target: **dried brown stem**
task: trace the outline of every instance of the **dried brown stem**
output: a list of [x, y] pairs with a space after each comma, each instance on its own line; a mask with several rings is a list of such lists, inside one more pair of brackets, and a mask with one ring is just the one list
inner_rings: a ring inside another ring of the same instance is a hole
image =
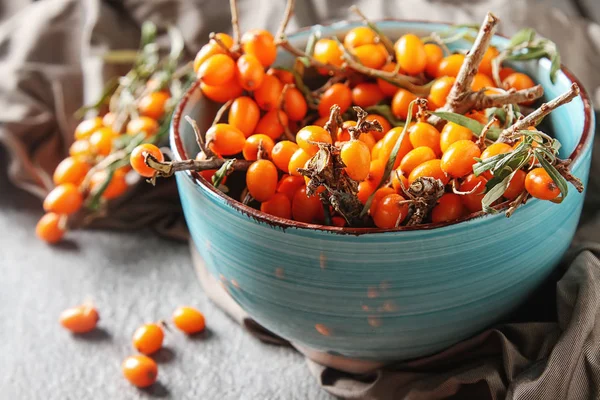
[[213, 120], [212, 125], [215, 125], [219, 123], [231, 105], [233, 101], [231, 100], [228, 101], [222, 105], [215, 115], [215, 117]]
[[367, 120], [368, 113], [358, 106], [354, 106], [353, 108], [357, 115], [357, 124], [348, 128], [348, 131], [352, 140], [358, 140], [361, 134], [373, 131], [383, 132], [383, 128], [380, 123], [376, 120], [372, 121]]
[[340, 107], [336, 104], [331, 107], [330, 111], [330, 115], [329, 119], [324, 126], [324, 129], [330, 133], [332, 139], [332, 143], [335, 143], [337, 140], [337, 136], [338, 130], [343, 126], [343, 120], [341, 116], [341, 111]]
[[[192, 159], [180, 161], [170, 161], [160, 162], [155, 157], [150, 154], [147, 154], [145, 160], [146, 165], [154, 169], [159, 177], [168, 177], [179, 171], [200, 171], [218, 169], [229, 160], [226, 159], [218, 158], [213, 158], [205, 160], [198, 160]], [[231, 167], [232, 170], [241, 171], [246, 171], [253, 162], [254, 161], [235, 159]]]
[[570, 90], [555, 98], [548, 102], [543, 104], [537, 109], [525, 117], [518, 120], [511, 126], [503, 131], [500, 136], [500, 140], [504, 139], [514, 134], [520, 130], [526, 129], [530, 126], [537, 126], [545, 116], [560, 106], [568, 103], [580, 94], [579, 86], [575, 83], [573, 83]]
[[200, 130], [195, 120], [190, 117], [186, 115], [185, 118], [192, 128], [195, 134], [196, 140], [198, 145], [200, 149], [207, 158], [213, 158], [215, 155], [213, 151], [207, 146], [206, 141], [204, 136]]
[[[285, 101], [285, 97], [289, 89], [296, 86], [293, 84], [285, 84], [281, 93], [279, 97], [278, 104], [277, 108], [279, 111], [284, 111]], [[283, 123], [281, 115], [282, 115], [282, 112], [277, 113], [279, 123], [284, 129], [284, 133], [287, 139], [295, 143], [296, 141], [294, 134], [290, 130], [288, 125]]]
[[363, 21], [366, 24], [375, 32], [380, 41], [385, 47], [389, 54], [393, 55], [395, 52], [394, 45], [389, 38], [384, 35], [377, 29], [373, 29], [374, 25], [362, 12], [356, 5], [350, 6], [350, 11], [351, 11], [358, 15]]
[[295, 5], [295, 0], [288, 0], [286, 4], [286, 8], [285, 9], [283, 18], [281, 23], [277, 31], [275, 38], [277, 40], [284, 39], [285, 31], [293, 13], [293, 12]]
[[579, 193], [582, 193], [584, 189], [584, 186], [580, 179], [571, 174], [569, 170], [569, 166], [572, 160], [568, 159], [566, 160], [559, 160], [555, 166], [558, 172], [569, 182], [574, 186]]
[[332, 86], [335, 84], [340, 82], [347, 78], [345, 75], [335, 75], [328, 79], [327, 82], [320, 87], [316, 89], [312, 92], [313, 97], [318, 97]]
[[479, 137], [477, 140], [477, 144], [479, 148], [483, 151], [485, 148], [485, 142], [487, 134], [492, 125], [498, 121], [498, 118], [494, 115], [483, 128]]
[[509, 207], [505, 213], [506, 217], [509, 218], [519, 206], [525, 204], [529, 195], [527, 191], [524, 190], [521, 194], [519, 194], [515, 200], [510, 203], [509, 202]]
[[237, 0], [230, 0], [231, 20], [233, 35], [234, 45], [233, 43], [233, 48], [236, 52], [238, 49], [240, 44], [241, 32], [239, 24], [238, 13], [238, 9]]
[[476, 98], [473, 105], [470, 109], [480, 110], [492, 107], [500, 107], [509, 104], [519, 104], [521, 103], [535, 100], [543, 96], [544, 92], [542, 85], [536, 85], [536, 86], [526, 89], [504, 93], [486, 95], [481, 92], [474, 92]]
[[297, 57], [303, 57], [309, 60], [310, 64], [315, 67], [324, 69], [332, 73], [337, 74], [344, 73], [343, 69], [334, 65], [322, 63], [306, 53], [290, 44], [288, 40], [283, 38], [276, 41], [276, 44], [293, 55]]

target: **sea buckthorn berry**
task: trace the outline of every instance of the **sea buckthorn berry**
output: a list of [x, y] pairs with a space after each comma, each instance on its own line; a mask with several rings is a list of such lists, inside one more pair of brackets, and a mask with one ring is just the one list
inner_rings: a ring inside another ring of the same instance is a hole
[[102, 127], [97, 130], [90, 136], [89, 141], [91, 149], [95, 154], [103, 156], [107, 156], [112, 151], [112, 147], [113, 139], [117, 136], [110, 128]]
[[319, 115], [323, 117], [329, 116], [331, 107], [336, 104], [340, 107], [340, 113], [342, 114], [352, 105], [352, 93], [350, 88], [344, 84], [340, 83], [336, 83], [327, 89], [321, 96], [318, 108]]
[[525, 188], [530, 195], [536, 198], [544, 200], [552, 200], [556, 198], [560, 195], [560, 190], [545, 169], [540, 167], [532, 170], [527, 173], [524, 184]]
[[375, 105], [384, 99], [385, 96], [377, 84], [373, 83], [360, 83], [352, 89], [352, 101], [354, 105], [364, 108]]
[[140, 175], [149, 178], [155, 175], [155, 170], [150, 167], [146, 165], [145, 160], [146, 155], [150, 154], [160, 162], [164, 162], [164, 158], [163, 154], [158, 147], [154, 145], [149, 143], [145, 143], [137, 146], [132, 152], [130, 156], [130, 163], [133, 169]]
[[486, 50], [484, 54], [481, 62], [478, 68], [478, 72], [486, 75], [492, 77], [492, 63], [493, 59], [499, 55], [499, 51], [493, 46], [489, 46]]
[[368, 27], [364, 26], [360, 26], [350, 30], [344, 37], [344, 46], [349, 49], [369, 44], [375, 44], [377, 39], [377, 34], [373, 30]]
[[376, 186], [378, 186], [382, 180], [385, 168], [386, 161], [380, 159], [370, 161], [369, 169], [369, 173], [366, 179], [369, 183], [370, 182]]
[[519, 90], [527, 89], [535, 86], [535, 82], [527, 75], [519, 72], [515, 72], [506, 77], [502, 82], [503, 86], [506, 90], [512, 89]]
[[443, 51], [439, 45], [431, 43], [429, 43], [424, 45], [424, 49], [426, 54], [426, 64], [425, 71], [429, 77], [436, 77], [438, 72], [438, 68], [440, 63], [443, 58]]
[[140, 388], [144, 388], [150, 386], [156, 381], [158, 374], [158, 366], [154, 360], [147, 356], [138, 354], [138, 355], [129, 356], [122, 362], [122, 372], [125, 378], [133, 385]]
[[462, 140], [471, 140], [473, 137], [473, 133], [467, 128], [457, 124], [450, 122], [448, 122], [441, 131], [440, 136], [440, 147], [442, 152], [445, 152], [451, 144], [457, 141]]
[[346, 166], [345, 171], [352, 180], [361, 181], [368, 177], [370, 168], [370, 150], [366, 144], [359, 140], [351, 140], [343, 144], [340, 151], [340, 157]]
[[441, 160], [435, 159], [424, 162], [412, 170], [412, 171], [409, 175], [408, 180], [409, 186], [417, 179], [421, 177], [431, 177], [435, 179], [439, 179], [445, 185], [448, 183], [450, 178], [448, 176], [441, 168]]
[[355, 48], [351, 50], [352, 54], [357, 58], [360, 63], [369, 68], [379, 69], [385, 65], [388, 57], [387, 50], [386, 52], [384, 47], [383, 51], [380, 46], [376, 44], [367, 44]]
[[[125, 177], [126, 173], [122, 170], [116, 170], [113, 175], [108, 185], [105, 189], [102, 195], [103, 199], [110, 200], [119, 197], [127, 191], [128, 187]], [[99, 187], [105, 182], [108, 177], [108, 173], [105, 171], [98, 171], [92, 175], [90, 184], [91, 190], [95, 190]]]
[[275, 193], [270, 200], [262, 203], [260, 208], [262, 212], [282, 218], [291, 219], [291, 202], [289, 198], [283, 193]]
[[[505, 143], [493, 143], [484, 150], [481, 154], [481, 159], [484, 160], [495, 156], [500, 154], [507, 153], [513, 150], [512, 146]], [[492, 178], [490, 171], [485, 171], [483, 175], [488, 179], [488, 180]]]
[[[417, 96], [410, 92], [404, 89], [398, 89], [392, 100], [392, 104], [391, 105], [394, 116], [401, 119], [406, 120], [408, 115], [408, 109], [411, 102], [417, 99]], [[416, 115], [418, 107], [414, 106], [413, 109], [413, 117]]]
[[409, 74], [412, 75], [416, 75], [422, 73], [425, 69], [427, 62], [427, 55], [423, 44], [420, 38], [413, 34], [405, 34], [398, 39], [394, 46], [396, 53], [396, 59], [401, 68]]
[[237, 75], [240, 85], [245, 89], [251, 91], [259, 87], [262, 83], [265, 74], [263, 65], [260, 62], [255, 56], [248, 54], [243, 54], [237, 61]]
[[140, 116], [139, 118], [132, 119], [127, 125], [126, 130], [128, 134], [132, 135], [136, 135], [144, 131], [146, 137], [150, 137], [158, 132], [159, 128], [157, 121], [149, 117], [144, 116]]
[[469, 140], [460, 140], [449, 146], [449, 147], [442, 157], [441, 162], [441, 166], [442, 170], [452, 177], [459, 178], [464, 176], [472, 172], [472, 167], [476, 162], [475, 158], [480, 157], [481, 152], [477, 144]]
[[[377, 78], [377, 84], [384, 94], [385, 96], [390, 97], [394, 96], [398, 90], [397, 86], [381, 78]], [[392, 62], [389, 62], [383, 66], [380, 70], [387, 72], [392, 72], [396, 70], [396, 63]]]
[[389, 194], [380, 201], [373, 216], [374, 223], [378, 228], [387, 229], [399, 226], [406, 217], [408, 213], [408, 204], [401, 204], [401, 202], [405, 200], [400, 194]]
[[[201, 64], [207, 59], [211, 56], [217, 54], [225, 54], [225, 49], [213, 39], [209, 43], [201, 47], [194, 60], [193, 67], [196, 73], [199, 69]], [[227, 48], [231, 48], [233, 45], [233, 38], [227, 34], [223, 33], [218, 33], [215, 35]]]
[[201, 332], [205, 329], [205, 318], [203, 314], [196, 309], [192, 307], [183, 306], [178, 308], [173, 312], [172, 320], [175, 326], [180, 330], [187, 334], [193, 334]]
[[243, 132], [244, 136], [248, 137], [254, 132], [260, 118], [260, 110], [255, 101], [251, 97], [243, 96], [235, 99], [231, 104], [228, 114], [228, 123]]
[[444, 76], [439, 78], [435, 81], [431, 87], [429, 97], [428, 95], [428, 100], [435, 109], [443, 107], [446, 103], [448, 94], [449, 94], [455, 82], [455, 78], [453, 77]]
[[446, 57], [441, 60], [438, 66], [437, 77], [449, 76], [450, 77], [457, 77], [465, 58], [464, 54], [453, 54]]
[[305, 187], [302, 187], [296, 192], [292, 201], [292, 215], [294, 220], [307, 223], [323, 223], [324, 215], [323, 205], [317, 195], [307, 196]]
[[69, 147], [69, 155], [73, 157], [82, 158], [86, 158], [90, 156], [91, 152], [91, 146], [88, 140], [77, 140]]
[[222, 103], [232, 100], [242, 95], [243, 89], [237, 80], [232, 80], [225, 85], [219, 86], [212, 86], [208, 85], [203, 82], [200, 83], [200, 87], [204, 95], [211, 100], [215, 102]]
[[496, 86], [495, 85], [491, 78], [487, 75], [481, 73], [477, 73], [474, 77], [471, 85], [471, 89], [474, 91], [478, 91], [485, 88], [493, 88]]
[[229, 55], [223, 54], [215, 54], [202, 63], [197, 73], [197, 75], [200, 80], [208, 85], [214, 86], [218, 86], [226, 84], [234, 78], [236, 73], [236, 63]]
[[344, 142], [346, 142], [350, 140], [350, 134], [347, 128], [354, 127], [358, 124], [357, 123], [356, 121], [349, 120], [343, 122], [341, 129], [338, 133], [336, 146], [340, 145]]
[[322, 63], [337, 66], [341, 66], [343, 62], [343, 53], [338, 44], [335, 40], [329, 39], [319, 39], [315, 44], [313, 53], [313, 57], [318, 61]]
[[424, 122], [417, 122], [416, 124], [409, 128], [408, 132], [411, 144], [415, 148], [423, 146], [430, 147], [437, 156], [442, 154], [440, 147], [440, 133], [435, 127], [428, 123]]
[[306, 115], [308, 110], [308, 106], [305, 98], [301, 91], [296, 88], [292, 87], [287, 90], [285, 94], [283, 108], [288, 117], [292, 121], [301, 121]]
[[244, 53], [252, 55], [256, 57], [264, 67], [269, 67], [275, 61], [277, 54], [277, 50], [274, 39], [271, 33], [265, 30], [254, 29], [248, 31], [242, 35], [241, 42]]
[[275, 144], [273, 140], [269, 136], [262, 134], [254, 134], [247, 138], [242, 152], [243, 156], [246, 160], [257, 160], [259, 143], [260, 145], [261, 141], [263, 149], [267, 154], [267, 158], [270, 158], [271, 152]]
[[329, 118], [329, 116], [323, 116], [325, 117], [320, 117], [312, 123], [314, 124], [312, 125], [321, 126], [319, 127], [324, 127], [327, 122], [328, 122]]
[[265, 202], [272, 198], [276, 192], [278, 180], [278, 171], [274, 164], [268, 160], [256, 160], [249, 168], [246, 174], [246, 185], [251, 196], [259, 202]]
[[[399, 169], [392, 171], [392, 186], [396, 193], [403, 193], [403, 189], [408, 189], [409, 185], [408, 184], [408, 178], [404, 175], [400, 169]], [[400, 179], [397, 179], [399, 175]]]
[[292, 156], [289, 163], [288, 170], [289, 174], [294, 176], [298, 176], [302, 175], [297, 171], [299, 167], [300, 168], [304, 168], [307, 161], [311, 159], [312, 156], [301, 148], [299, 148]]
[[525, 189], [525, 182], [526, 174], [523, 170], [519, 170], [515, 172], [512, 178], [509, 182], [507, 187], [503, 195], [506, 199], [511, 200], [515, 200]]
[[[214, 175], [217, 171], [216, 169], [209, 169], [211, 170], [207, 170], [199, 171], [198, 174], [200, 175], [210, 184], [212, 184], [212, 179]], [[196, 160], [201, 161], [203, 161], [207, 159], [206, 155], [201, 151], [196, 155]], [[227, 176], [225, 176], [222, 181], [223, 182], [220, 183], [225, 184], [227, 179]]]
[[374, 160], [375, 160], [380, 158], [381, 150], [383, 146], [383, 140], [378, 140], [380, 141], [377, 141], [373, 148], [371, 150], [371, 159]]
[[96, 309], [90, 305], [82, 305], [76, 307], [70, 308], [62, 312], [59, 319], [62, 326], [73, 333], [84, 333], [89, 332], [95, 328], [99, 319], [99, 315]]
[[376, 141], [380, 141], [385, 135], [392, 127], [388, 120], [384, 117], [380, 115], [374, 114], [369, 114], [366, 118], [366, 120], [371, 122], [375, 120], [379, 122], [382, 127], [382, 131], [372, 131], [370, 132], [373, 136]]
[[[401, 135], [404, 128], [400, 127], [396, 127], [389, 130], [382, 140], [383, 144], [378, 156], [378, 160], [382, 160], [385, 164], [387, 162], [396, 143], [400, 139], [400, 135]], [[394, 165], [394, 168], [398, 168], [402, 159], [407, 153], [413, 149], [408, 131], [404, 136], [399, 149], [397, 155]]]
[[369, 181], [364, 181], [359, 183], [358, 188], [357, 197], [362, 204], [366, 204], [367, 201], [371, 194], [375, 192], [376, 186], [375, 184]]
[[78, 211], [81, 207], [83, 203], [83, 197], [81, 193], [75, 185], [71, 183], [64, 183], [55, 187], [46, 197], [43, 203], [43, 207], [46, 212], [53, 212], [59, 214], [72, 214]]
[[311, 156], [315, 155], [318, 152], [319, 148], [316, 144], [312, 144], [308, 142], [318, 142], [332, 144], [331, 135], [325, 129], [318, 126], [311, 125], [313, 126], [307, 126], [301, 129], [296, 135], [296, 141], [299, 147], [309, 154]]
[[452, 193], [446, 193], [438, 200], [438, 204], [432, 209], [431, 216], [432, 222], [436, 223], [452, 221], [457, 219], [464, 215], [466, 210], [459, 195]]
[[305, 181], [303, 177], [299, 176], [285, 175], [280, 181], [277, 188], [277, 193], [282, 193], [287, 196], [291, 203], [297, 190], [305, 186]]
[[132, 339], [133, 347], [142, 354], [148, 355], [152, 354], [161, 349], [164, 338], [164, 332], [162, 326], [157, 323], [149, 323], [141, 326], [135, 331]]
[[288, 173], [289, 167], [289, 163], [292, 156], [299, 148], [299, 147], [296, 143], [286, 140], [279, 142], [275, 144], [271, 152], [271, 157], [275, 165], [281, 170]]
[[289, 71], [282, 69], [274, 68], [270, 68], [267, 72], [268, 75], [272, 75], [276, 77], [284, 84], [295, 84], [295, 77], [293, 73]]
[[257, 88], [254, 92], [254, 97], [258, 106], [262, 109], [267, 111], [277, 107], [279, 100], [281, 94], [283, 89], [283, 86], [279, 79], [274, 76], [269, 75], [265, 75], [262, 82], [261, 86]]
[[421, 146], [415, 148], [409, 152], [402, 158], [399, 169], [405, 174], [410, 174], [414, 168], [427, 161], [431, 160], [436, 159], [436, 155], [434, 151], [429, 147], [425, 146]]
[[210, 127], [206, 133], [206, 139], [211, 149], [217, 153], [224, 156], [240, 153], [243, 149], [246, 140], [242, 131], [235, 127], [229, 124], [219, 123], [221, 124], [216, 124]]
[[482, 210], [482, 200], [485, 195], [487, 180], [484, 176], [476, 176], [473, 174], [469, 174], [464, 180], [459, 187], [460, 192], [469, 192], [477, 188], [473, 193], [464, 195], [460, 195], [461, 199], [463, 203], [467, 208], [471, 212], [477, 212]]
[[103, 126], [102, 118], [96, 117], [94, 118], [86, 119], [79, 123], [75, 130], [74, 134], [74, 138], [77, 140], [87, 139], [93, 133], [97, 130]]
[[337, 216], [333, 216], [332, 219], [332, 226], [341, 227], [345, 227], [347, 223], [345, 219], [343, 217]]
[[278, 139], [284, 132], [284, 126], [288, 125], [289, 120], [287, 114], [283, 111], [276, 109], [272, 109], [265, 114], [259, 121], [255, 129], [255, 133], [261, 133], [265, 134], [270, 137], [274, 140]]
[[371, 216], [374, 216], [377, 209], [382, 199], [391, 194], [396, 194], [396, 190], [391, 187], [385, 186], [378, 189], [373, 197], [373, 202], [372, 200], [371, 206], [369, 210]]
[[500, 80], [503, 81], [510, 75], [516, 72], [515, 70], [509, 67], [504, 67], [500, 69], [499, 74]]
[[71, 183], [77, 186], [81, 184], [90, 169], [90, 165], [79, 158], [73, 157], [67, 157], [59, 163], [54, 172], [53, 179], [56, 186], [65, 183]]
[[149, 117], [158, 120], [164, 115], [167, 102], [169, 101], [170, 97], [169, 93], [162, 91], [157, 91], [148, 94], [142, 97], [139, 101], [138, 105], [138, 109], [141, 115]]
[[45, 214], [38, 222], [36, 226], [36, 234], [38, 238], [48, 243], [52, 244], [56, 243], [60, 241], [64, 235], [65, 231], [60, 222], [61, 217], [58, 214], [50, 212]]
[[366, 132], [359, 135], [359, 141], [363, 142], [368, 148], [369, 150], [369, 155], [376, 142], [376, 141], [374, 137], [371, 132]]

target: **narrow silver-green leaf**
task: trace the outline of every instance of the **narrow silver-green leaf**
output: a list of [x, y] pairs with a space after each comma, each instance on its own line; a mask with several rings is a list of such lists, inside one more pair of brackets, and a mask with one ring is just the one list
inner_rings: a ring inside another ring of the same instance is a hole
[[497, 211], [492, 208], [492, 204], [497, 200], [502, 197], [507, 188], [510, 181], [514, 175], [516, 171], [514, 171], [506, 177], [499, 183], [493, 186], [485, 195], [482, 200], [482, 208], [484, 212], [489, 213], [497, 213]]
[[551, 59], [551, 63], [550, 78], [553, 85], [556, 81], [557, 74], [561, 67], [561, 59], [560, 55], [557, 50], [552, 54]]
[[544, 169], [549, 175], [559, 189], [561, 193], [562, 199], [566, 198], [568, 191], [568, 185], [566, 179], [557, 171], [555, 167], [551, 164], [543, 157], [537, 157], [538, 150], [536, 148], [536, 156], [541, 165]]
[[227, 175], [229, 170], [235, 161], [235, 159], [229, 159], [218, 169], [212, 177], [212, 182], [214, 187], [219, 187], [222, 182]]
[[532, 49], [528, 49], [528, 51], [511, 54], [505, 57], [505, 60], [520, 61], [525, 61], [538, 59], [549, 56], [545, 48], [534, 48]]
[[[467, 128], [473, 132], [476, 136], [480, 136], [485, 126], [479, 122], [475, 120], [460, 114], [442, 111], [431, 112], [431, 114], [438, 116], [438, 117], [456, 124]], [[491, 140], [496, 140], [499, 136], [502, 130], [498, 128], [490, 128], [487, 133], [486, 137]]]
[[510, 48], [517, 46], [521, 44], [533, 41], [536, 35], [535, 29], [528, 28], [524, 28], [517, 32], [510, 40], [507, 47]]

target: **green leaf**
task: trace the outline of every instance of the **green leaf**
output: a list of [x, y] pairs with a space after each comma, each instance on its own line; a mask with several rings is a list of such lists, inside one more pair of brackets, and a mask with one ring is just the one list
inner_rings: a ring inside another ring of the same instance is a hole
[[106, 84], [101, 94], [99, 99], [93, 104], [81, 107], [75, 112], [74, 116], [78, 119], [84, 118], [86, 112], [93, 110], [97, 110], [107, 102], [119, 86], [119, 79], [112, 77]]
[[551, 59], [551, 63], [550, 78], [553, 85], [556, 81], [557, 74], [561, 67], [561, 59], [560, 54], [556, 51], [554, 52], [553, 52], [550, 58]]
[[[438, 117], [456, 124], [467, 128], [473, 132], [476, 136], [480, 136], [484, 128], [484, 125], [477, 121], [463, 115], [449, 112], [441, 111], [430, 112]], [[503, 129], [495, 128], [490, 128], [487, 133], [486, 137], [492, 140], [496, 140], [499, 136]]]
[[473, 166], [473, 171], [474, 175], [478, 176], [482, 174], [482, 173], [491, 169], [500, 161], [505, 158], [510, 156], [513, 153], [503, 153], [484, 159], [486, 160], [479, 159]]
[[535, 39], [536, 33], [534, 29], [528, 28], [524, 28], [519, 31], [512, 37], [507, 46], [507, 48], [512, 48], [521, 44], [533, 41]]
[[505, 60], [520, 61], [525, 61], [538, 59], [549, 56], [545, 48], [530, 48], [525, 52], [521, 52], [508, 55], [505, 58]]
[[103, 54], [102, 57], [103, 61], [110, 64], [130, 64], [134, 63], [137, 59], [139, 55], [138, 50], [112, 50]]
[[316, 43], [321, 36], [321, 32], [319, 31], [313, 31], [309, 37], [305, 48], [305, 53], [310, 56], [312, 56], [314, 52], [314, 48]]
[[537, 151], [539, 150], [535, 149], [536, 157], [544, 169], [549, 175], [559, 189], [561, 193], [561, 202], [567, 196], [568, 192], [568, 185], [566, 179], [557, 171], [555, 167], [551, 164], [543, 157], [537, 157]]
[[219, 186], [223, 180], [228, 174], [229, 170], [232, 166], [235, 161], [235, 159], [228, 159], [215, 173], [212, 178], [212, 182], [214, 187], [219, 187]]
[[561, 143], [556, 139], [553, 139], [551, 146], [551, 147], [554, 151], [557, 154], [561, 147], [562, 147]]
[[155, 24], [149, 21], [145, 21], [142, 26], [141, 31], [141, 48], [142, 48], [151, 43], [155, 42], [157, 34], [157, 28]]
[[[510, 181], [514, 175], [516, 171], [514, 171], [509, 175], [507, 176], [498, 183], [493, 185], [493, 187], [489, 190], [486, 193], [482, 200], [482, 209], [484, 212], [493, 214], [498, 212], [492, 208], [492, 204], [497, 200], [501, 198], [507, 187]], [[493, 182], [499, 178], [494, 178], [489, 182]]]

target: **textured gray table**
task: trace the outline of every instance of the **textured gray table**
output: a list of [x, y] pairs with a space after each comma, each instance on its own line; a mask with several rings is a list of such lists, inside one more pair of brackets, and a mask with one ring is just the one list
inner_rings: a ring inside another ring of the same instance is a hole
[[[41, 213], [39, 201], [15, 189], [0, 174], [0, 384], [1, 398], [15, 400], [44, 399], [130, 399], [159, 397], [181, 399], [330, 399], [309, 373], [302, 356], [289, 349], [263, 344], [249, 335], [208, 300], [195, 277], [187, 245], [160, 239], [151, 233], [79, 232], [76, 241], [52, 248], [35, 239], [34, 226]], [[209, 334], [192, 340], [177, 332], [166, 333], [165, 350], [159, 354], [159, 384], [149, 391], [139, 390], [129, 385], [121, 375], [120, 364], [125, 357], [134, 352], [130, 342], [133, 331], [143, 322], [169, 318], [175, 307], [186, 304], [196, 306], [205, 313]], [[81, 302], [88, 296], [96, 303], [101, 316], [100, 331], [84, 338], [74, 337], [59, 326], [58, 316], [63, 309]]]

